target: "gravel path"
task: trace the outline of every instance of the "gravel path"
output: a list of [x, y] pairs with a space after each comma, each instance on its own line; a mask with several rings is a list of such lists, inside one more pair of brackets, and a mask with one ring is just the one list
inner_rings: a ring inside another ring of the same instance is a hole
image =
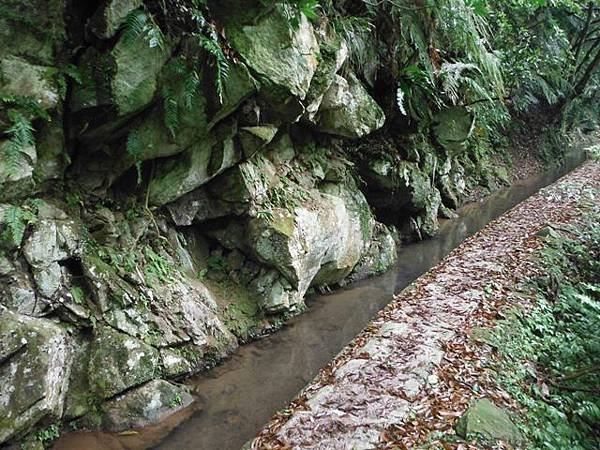
[[[408, 448], [419, 433], [414, 432], [415, 417], [440, 417], [439, 409], [445, 406], [451, 410], [446, 415], [457, 415], [463, 410], [467, 402], [456, 400], [456, 405], [441, 405], [440, 400], [445, 394], [449, 402], [452, 389], [439, 389], [449, 380], [440, 380], [440, 368], [451, 355], [453, 349], [448, 347], [457, 336], [478, 323], [478, 314], [497, 307], [497, 299], [519, 280], [535, 274], [537, 268], [530, 255], [540, 246], [541, 239], [535, 234], [546, 225], [574, 222], [587, 208], [598, 208], [600, 192], [600, 163], [588, 162], [514, 208], [465, 241], [441, 262], [398, 295], [304, 390], [286, 409], [275, 416], [251, 444], [251, 449], [362, 449], [387, 448], [393, 440], [400, 448]], [[396, 435], [390, 438], [390, 430], [395, 430]]]

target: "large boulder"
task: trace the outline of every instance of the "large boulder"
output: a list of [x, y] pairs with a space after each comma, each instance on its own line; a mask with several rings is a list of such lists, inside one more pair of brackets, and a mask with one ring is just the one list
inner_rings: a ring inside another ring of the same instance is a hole
[[95, 337], [90, 350], [91, 354], [88, 370], [88, 376], [92, 392], [100, 398], [105, 399], [112, 397], [131, 387], [136, 386], [160, 376], [160, 356], [158, 350], [131, 336], [116, 331], [109, 327], [101, 327], [96, 330]]
[[155, 177], [150, 181], [149, 190], [149, 202], [153, 205], [160, 206], [173, 201], [204, 184], [240, 160], [241, 154], [234, 139], [237, 129], [235, 125], [224, 125], [220, 129], [205, 135], [203, 139], [199, 140], [178, 156], [157, 165]]
[[78, 225], [61, 210], [46, 202], [39, 202], [38, 213], [38, 219], [31, 234], [26, 240], [23, 246], [23, 254], [29, 265], [39, 294], [44, 299], [58, 301], [64, 292], [64, 287], [68, 282], [68, 271], [61, 265], [64, 261], [79, 257], [82, 250], [82, 235]]
[[111, 431], [116, 432], [131, 429], [139, 428], [160, 422], [170, 415], [188, 406], [193, 402], [193, 398], [185, 388], [160, 379], [151, 381], [141, 386], [116, 397], [105, 403], [102, 408], [102, 428]]
[[339, 282], [350, 273], [359, 260], [367, 242], [371, 237], [374, 221], [362, 194], [356, 190], [352, 199], [344, 191], [345, 187], [339, 187], [335, 195], [324, 192], [312, 191], [304, 203], [291, 211], [281, 208], [274, 208], [269, 215], [250, 218], [243, 226], [243, 233], [238, 233], [238, 222], [231, 222], [223, 229], [210, 231], [226, 248], [238, 248], [248, 256], [275, 270], [262, 272], [252, 283], [252, 287], [262, 299], [262, 308], [270, 313], [297, 308], [302, 302], [305, 293], [310, 286], [333, 284]]
[[6, 54], [32, 58], [44, 65], [54, 65], [56, 54], [64, 45], [66, 33], [65, 20], [65, 10], [66, 0], [3, 0], [0, 9], [0, 58]]
[[17, 97], [26, 97], [30, 99], [43, 109], [50, 109], [56, 107], [60, 99], [57, 83], [53, 83], [49, 75], [51, 67], [32, 64], [21, 58], [12, 56], [8, 56], [0, 60], [0, 89], [3, 93]]
[[233, 19], [226, 26], [226, 34], [232, 45], [239, 53], [250, 68], [269, 83], [282, 88], [289, 94], [300, 99], [304, 99], [310, 87], [310, 83], [318, 64], [319, 47], [312, 26], [303, 14], [298, 16], [298, 27], [289, 27], [288, 18], [293, 13], [288, 5], [281, 3], [276, 3], [266, 11], [262, 12], [250, 21], [234, 23]]
[[8, 311], [0, 305], [0, 384], [2, 388], [0, 392], [0, 407], [2, 414], [0, 421], [0, 444], [21, 432], [27, 431], [43, 418], [58, 419], [62, 414], [66, 389], [69, 378], [71, 351], [67, 334], [61, 327], [49, 320], [33, 318]]
[[79, 68], [85, 83], [74, 85], [70, 108], [73, 114], [88, 109], [102, 107], [106, 108], [118, 116], [127, 116], [140, 111], [151, 102], [157, 89], [157, 81], [159, 73], [171, 54], [172, 43], [165, 43], [164, 47], [158, 46], [151, 47], [143, 36], [138, 36], [132, 39], [121, 37], [113, 49], [107, 52], [101, 52], [90, 46], [81, 57]]
[[315, 119], [318, 129], [324, 132], [348, 138], [357, 138], [362, 137], [382, 127], [385, 121], [385, 116], [383, 110], [367, 92], [355, 75], [351, 74], [346, 78], [337, 75], [321, 101], [320, 107]]
[[438, 112], [433, 119], [433, 132], [438, 143], [445, 148], [448, 153], [454, 155], [464, 150], [466, 142], [473, 132], [475, 120], [474, 115], [464, 107], [451, 107]]

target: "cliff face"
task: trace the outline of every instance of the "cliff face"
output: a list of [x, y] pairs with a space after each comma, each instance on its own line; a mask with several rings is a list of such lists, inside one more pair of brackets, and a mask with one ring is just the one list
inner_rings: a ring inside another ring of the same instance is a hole
[[[503, 172], [468, 158], [461, 150], [473, 132], [473, 117], [465, 107], [448, 107], [436, 112], [430, 131], [410, 134], [386, 118], [388, 98], [396, 95], [393, 84], [386, 95], [356, 74], [348, 60], [348, 43], [324, 20], [311, 21], [288, 5], [229, 1], [210, 4], [211, 21], [198, 17], [186, 2], [168, 2], [168, 12], [158, 13], [156, 2], [139, 0], [82, 2], [62, 0], [6, 0], [0, 8], [0, 337], [0, 443], [19, 438], [36, 426], [78, 419], [82, 425], [116, 429], [144, 423], [189, 401], [182, 389], [163, 380], [174, 380], [210, 367], [241, 343], [278, 327], [290, 316], [303, 311], [306, 292], [381, 273], [395, 263], [397, 241], [436, 233], [438, 216], [451, 216], [472, 186], [496, 183]], [[161, 393], [152, 409], [144, 409], [153, 393]]]

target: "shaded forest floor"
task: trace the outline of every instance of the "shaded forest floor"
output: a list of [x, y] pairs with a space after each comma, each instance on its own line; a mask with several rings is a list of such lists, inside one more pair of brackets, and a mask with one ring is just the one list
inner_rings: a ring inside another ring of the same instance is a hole
[[[277, 414], [252, 443], [250, 448], [273, 449], [301, 448], [324, 449], [414, 448], [481, 448], [482, 443], [457, 437], [454, 430], [458, 419], [477, 399], [487, 398], [514, 417], [524, 414], [523, 400], [510, 390], [505, 374], [498, 373], [498, 341], [489, 330], [516, 308], [526, 311], [536, 307], [532, 299], [516, 288], [526, 281], [546, 277], [549, 269], [539, 262], [540, 250], [557, 234], [568, 234], [571, 227], [580, 227], [600, 212], [600, 163], [590, 161], [519, 205], [464, 242], [439, 264], [406, 289], [325, 368], [285, 410]], [[515, 419], [521, 430], [511, 444], [501, 441], [484, 447], [508, 448], [519, 447], [519, 440], [528, 433], [519, 419]], [[542, 380], [536, 384], [541, 396], [550, 395], [551, 386]], [[518, 371], [523, 366], [505, 366], [499, 370]], [[523, 369], [535, 375], [535, 367]]]

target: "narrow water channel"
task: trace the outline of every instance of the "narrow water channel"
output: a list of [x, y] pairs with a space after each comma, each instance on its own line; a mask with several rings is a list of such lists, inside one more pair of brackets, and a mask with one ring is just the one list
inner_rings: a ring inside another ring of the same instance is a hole
[[578, 151], [568, 155], [564, 163], [544, 173], [516, 183], [478, 203], [469, 204], [460, 210], [458, 219], [442, 222], [438, 237], [401, 247], [397, 267], [382, 276], [356, 283], [345, 289], [311, 298], [308, 311], [290, 322], [284, 329], [259, 341], [240, 347], [233, 356], [221, 365], [207, 373], [188, 380], [199, 398], [198, 410], [189, 413], [187, 419], [171, 430], [173, 423], [131, 436], [122, 436], [106, 433], [71, 433], [58, 441], [55, 450], [83, 449], [90, 450], [102, 449], [127, 450], [147, 448], [166, 450], [237, 450], [257, 433], [275, 412], [284, 407], [315, 375], [331, 359], [391, 300], [393, 296], [438, 262], [467, 237], [484, 227], [487, 223], [579, 165], [584, 159], [584, 152]]

